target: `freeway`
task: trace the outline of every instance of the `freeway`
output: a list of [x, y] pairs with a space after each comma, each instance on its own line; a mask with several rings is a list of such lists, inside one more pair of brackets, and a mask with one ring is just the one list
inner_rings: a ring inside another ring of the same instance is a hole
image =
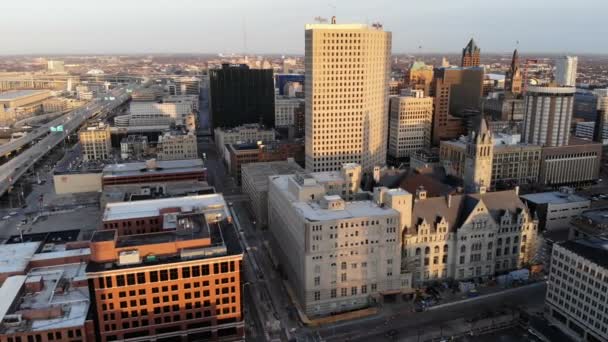
[[[99, 114], [113, 110], [129, 99], [129, 94], [124, 90], [115, 90], [112, 94], [115, 100], [107, 100], [97, 99], [85, 107], [82, 107], [52, 121], [43, 128], [39, 128], [33, 132], [44, 130], [46, 135], [40, 140], [26, 150], [0, 166], [0, 195], [2, 195], [35, 163], [53, 148], [62, 142], [67, 135], [76, 130], [87, 120]], [[54, 132], [48, 133], [49, 126], [57, 126], [62, 124], [64, 128], [63, 132]], [[39, 134], [40, 132], [34, 133]]]

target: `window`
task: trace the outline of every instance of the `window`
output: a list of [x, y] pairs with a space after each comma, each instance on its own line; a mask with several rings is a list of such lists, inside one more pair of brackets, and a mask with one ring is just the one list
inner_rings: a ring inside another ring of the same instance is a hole
[[320, 300], [320, 291], [315, 291], [314, 294], [314, 300], [316, 301]]
[[346, 282], [347, 280], [347, 275], [346, 273], [342, 273], [341, 276], [341, 280], [342, 282]]
[[319, 286], [320, 284], [320, 276], [316, 276], [314, 279], [314, 284], [315, 286]]
[[172, 268], [171, 270], [170, 268], [170, 278], [171, 280], [175, 280], [178, 279], [178, 272], [176, 268]]
[[168, 281], [168, 271], [166, 270], [160, 270], [160, 280], [163, 281]]
[[347, 264], [346, 262], [342, 262], [341, 264], [341, 268], [342, 270], [346, 270], [347, 268]]
[[347, 288], [341, 288], [341, 295], [342, 297], [347, 296]]
[[182, 269], [182, 278], [190, 278], [190, 267], [185, 267], [183, 268]]
[[151, 271], [149, 275], [150, 275], [150, 281], [153, 282], [158, 282], [159, 280], [158, 276], [158, 272], [156, 271]]
[[363, 294], [367, 294], [367, 285], [362, 285], [361, 288], [361, 293]]
[[330, 296], [332, 298], [336, 298], [337, 293], [336, 289], [331, 289]]
[[117, 275], [116, 278], [117, 286], [125, 286], [125, 279], [124, 275]]
[[355, 286], [354, 285], [351, 289], [351, 295], [357, 295], [357, 287]]
[[136, 284], [135, 279], [135, 274], [128, 274], [127, 277], [127, 284], [131, 286]]

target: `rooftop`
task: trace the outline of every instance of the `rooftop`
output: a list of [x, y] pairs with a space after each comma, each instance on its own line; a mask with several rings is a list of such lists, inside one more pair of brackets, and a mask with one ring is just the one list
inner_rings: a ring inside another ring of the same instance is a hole
[[559, 244], [562, 247], [586, 259], [595, 263], [604, 268], [608, 268], [608, 239], [604, 237], [593, 237], [584, 239], [566, 241]]
[[33, 90], [29, 89], [31, 90], [11, 90], [3, 92], [0, 93], [0, 101], [8, 101], [31, 96], [38, 94], [47, 93], [50, 91], [48, 90]]
[[242, 170], [243, 178], [248, 177], [253, 181], [253, 185], [257, 191], [266, 191], [268, 188], [268, 176], [294, 174], [304, 172], [304, 169], [296, 163], [292, 161], [276, 161], [274, 162], [269, 162], [249, 163], [242, 165]]
[[[0, 295], [3, 299], [0, 305], [0, 321], [5, 320], [0, 327], [0, 333], [5, 334], [27, 331], [41, 331], [51, 329], [58, 329], [83, 326], [87, 316], [89, 307], [89, 292], [87, 286], [74, 286], [75, 282], [81, 282], [85, 284], [86, 276], [85, 272], [86, 264], [82, 263], [71, 264], [33, 269], [27, 276], [17, 276], [9, 277], [0, 289]], [[10, 317], [10, 324], [5, 323]], [[33, 314], [28, 314], [28, 311], [33, 311]]]
[[288, 182], [289, 178], [295, 175], [281, 175], [273, 177], [271, 181], [281, 190], [304, 219], [311, 221], [335, 220], [362, 217], [384, 216], [397, 214], [397, 211], [391, 208], [378, 206], [374, 201], [346, 201], [344, 210], [335, 210], [322, 208], [319, 203], [312, 201], [305, 202], [297, 201], [288, 190]]
[[607, 227], [608, 227], [608, 207], [603, 207], [605, 208], [601, 208], [593, 209], [585, 211], [581, 214], [581, 218], [584, 218], [592, 221], [594, 224], [599, 225], [603, 225]]
[[197, 209], [216, 212], [226, 218], [230, 216], [227, 206], [222, 195], [218, 194], [209, 194], [205, 195], [201, 195], [160, 199], [146, 200], [131, 202], [124, 202], [110, 203], [107, 205], [103, 215], [103, 221], [123, 220], [136, 218], [151, 217], [159, 216], [162, 209], [171, 208], [180, 208], [182, 212], [190, 212]]
[[40, 242], [24, 242], [26, 243], [5, 244], [0, 246], [0, 274], [5, 273], [15, 273], [24, 272], [32, 258], [40, 246]]
[[200, 159], [187, 159], [183, 160], [172, 160], [148, 162], [134, 162], [119, 164], [112, 164], [108, 165], [103, 168], [103, 178], [117, 177], [134, 176], [145, 174], [149, 174], [156, 173], [160, 174], [164, 173], [187, 172], [200, 171], [204, 170], [203, 161]]
[[581, 202], [589, 202], [589, 200], [585, 198], [575, 194], [567, 192], [565, 191], [556, 191], [550, 192], [534, 193], [520, 196], [526, 200], [538, 204], [561, 204]]

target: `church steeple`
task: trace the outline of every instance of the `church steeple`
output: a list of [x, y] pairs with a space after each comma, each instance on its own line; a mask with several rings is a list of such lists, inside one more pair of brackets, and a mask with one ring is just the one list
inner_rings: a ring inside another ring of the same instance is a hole
[[486, 120], [482, 115], [477, 130], [473, 130], [469, 135], [467, 141], [465, 161], [464, 180], [465, 192], [472, 193], [485, 192], [490, 188], [491, 184], [493, 153], [493, 148], [494, 142], [492, 133], [488, 127]]
[[507, 71], [505, 79], [505, 89], [506, 91], [516, 95], [521, 93], [522, 83], [522, 76], [521, 71], [519, 65], [519, 60], [518, 49], [514, 49], [513, 55], [510, 69]]

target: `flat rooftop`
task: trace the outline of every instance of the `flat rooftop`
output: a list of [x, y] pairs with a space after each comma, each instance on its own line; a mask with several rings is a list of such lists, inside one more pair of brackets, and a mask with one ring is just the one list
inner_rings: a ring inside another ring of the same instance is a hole
[[285, 175], [305, 172], [303, 168], [295, 162], [287, 161], [276, 161], [274, 162], [267, 162], [249, 163], [242, 165], [242, 174], [245, 176], [250, 177], [253, 182], [253, 185], [257, 191], [266, 191], [268, 188], [268, 177], [276, 175]]
[[5, 273], [13, 273], [24, 272], [32, 258], [40, 246], [40, 242], [27, 242], [23, 243], [7, 244], [0, 245], [0, 274]]
[[608, 207], [603, 207], [605, 208], [600, 208], [588, 210], [583, 212], [581, 215], [582, 218], [586, 218], [592, 221], [593, 223], [597, 225], [608, 226]]
[[31, 89], [32, 90], [11, 90], [3, 92], [0, 93], [0, 101], [9, 101], [27, 97], [35, 95], [49, 92], [49, 90], [38, 90], [40, 89], [35, 90]]
[[134, 176], [146, 174], [157, 174], [183, 172], [193, 172], [205, 170], [202, 159], [185, 159], [183, 160], [178, 160], [156, 161], [154, 167], [148, 167], [147, 162], [136, 162], [116, 164], [111, 164], [104, 167], [102, 172], [104, 178]]
[[103, 215], [103, 221], [124, 220], [136, 218], [150, 217], [159, 216], [162, 209], [171, 208], [181, 208], [182, 212], [188, 212], [198, 209], [221, 212], [225, 218], [230, 216], [225, 200], [221, 194], [208, 194], [206, 195], [201, 195], [171, 198], [146, 200], [131, 202], [124, 202], [110, 203], [107, 205]]
[[[87, 316], [90, 304], [88, 286], [74, 287], [74, 282], [82, 282], [86, 284], [86, 263], [77, 263], [57, 266], [32, 269], [27, 276], [17, 276], [9, 277], [0, 289], [0, 294], [3, 299], [0, 305], [0, 321], [7, 318], [7, 316], [22, 310], [31, 310], [40, 312], [39, 318], [31, 319], [22, 318], [20, 322], [16, 320], [10, 324], [0, 324], [0, 333], [7, 334], [25, 331], [42, 331], [52, 329], [59, 329], [83, 326]], [[23, 287], [29, 283], [42, 284], [41, 290], [36, 292], [22, 291]]]
[[589, 200], [581, 196], [574, 194], [570, 194], [557, 191], [551, 192], [546, 192], [523, 195], [521, 197], [526, 200], [534, 203], [541, 204], [561, 204], [583, 202], [589, 202]]
[[560, 243], [559, 245], [568, 250], [586, 259], [599, 265], [604, 268], [608, 268], [608, 238], [604, 237], [593, 237], [589, 238], [576, 240], [571, 240]]
[[288, 179], [294, 175], [279, 175], [271, 180], [284, 194], [303, 218], [309, 221], [321, 221], [328, 220], [347, 219], [361, 217], [368, 217], [392, 215], [398, 213], [396, 210], [388, 207], [381, 207], [372, 201], [367, 200], [361, 201], [345, 201], [345, 208], [337, 210], [333, 209], [323, 209], [318, 202], [305, 202], [297, 201], [295, 197], [288, 191]]

